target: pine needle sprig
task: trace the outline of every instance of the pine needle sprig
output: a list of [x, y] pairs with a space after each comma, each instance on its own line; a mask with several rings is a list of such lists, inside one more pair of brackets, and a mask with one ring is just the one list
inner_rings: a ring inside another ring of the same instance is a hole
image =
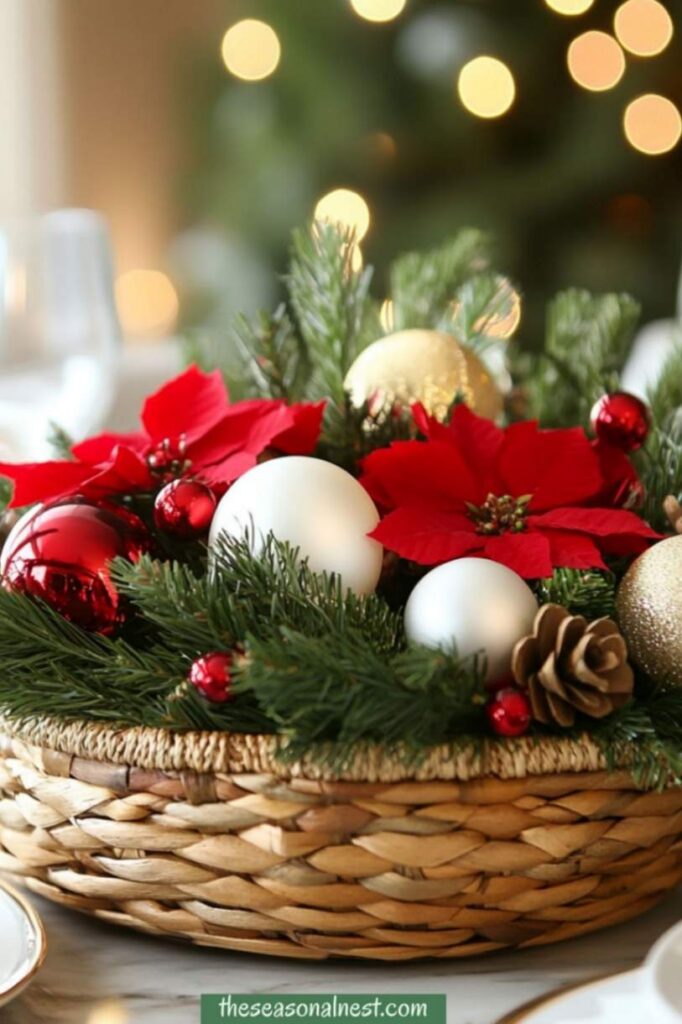
[[564, 568], [554, 569], [553, 576], [540, 581], [536, 587], [539, 603], [554, 603], [567, 607], [574, 615], [582, 615], [590, 621], [605, 616], [612, 616], [615, 611], [616, 578], [613, 574], [589, 570], [580, 570]]
[[310, 373], [310, 367], [306, 348], [295, 330], [284, 305], [280, 305], [272, 315], [262, 313], [253, 320], [243, 316], [237, 317], [232, 330], [232, 337], [243, 368], [243, 374], [250, 384], [253, 393], [263, 398], [282, 399], [292, 402], [298, 401], [303, 395]]

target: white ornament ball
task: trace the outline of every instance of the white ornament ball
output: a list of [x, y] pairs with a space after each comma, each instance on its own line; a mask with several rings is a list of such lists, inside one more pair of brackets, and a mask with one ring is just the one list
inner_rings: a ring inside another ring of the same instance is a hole
[[531, 589], [519, 575], [500, 563], [481, 558], [461, 558], [436, 567], [420, 580], [409, 597], [405, 611], [405, 630], [408, 640], [428, 647], [455, 650], [463, 658], [481, 651], [487, 658], [486, 681], [493, 681], [509, 671], [513, 647], [520, 638], [531, 632], [538, 605]]
[[299, 549], [301, 558], [306, 558], [313, 571], [339, 574], [344, 587], [360, 595], [375, 591], [382, 569], [383, 548], [381, 544], [367, 536], [379, 523], [379, 514], [371, 498], [353, 476], [333, 464], [309, 457], [290, 456], [271, 460], [254, 467], [235, 482], [218, 504], [210, 530], [209, 544], [214, 544], [219, 534], [242, 537], [247, 531], [252, 539], [252, 551], [258, 555], [268, 534]]

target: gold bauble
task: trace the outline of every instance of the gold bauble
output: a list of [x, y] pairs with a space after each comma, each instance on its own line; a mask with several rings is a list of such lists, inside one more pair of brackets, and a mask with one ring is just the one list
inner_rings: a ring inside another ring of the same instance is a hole
[[473, 411], [486, 418], [497, 419], [503, 408], [502, 397], [487, 368], [473, 351], [462, 345], [451, 334], [425, 329], [410, 329], [397, 332], [372, 343], [359, 355], [347, 373], [345, 387], [354, 406], [359, 408], [367, 401], [373, 418], [380, 419], [397, 405], [405, 407], [420, 401], [430, 414], [443, 422], [455, 397], [459, 394]]
[[617, 596], [617, 610], [620, 627], [627, 643], [631, 660], [638, 664], [654, 681], [679, 681], [682, 677], [682, 536], [678, 535], [659, 542], [639, 556], [629, 569], [621, 582]]

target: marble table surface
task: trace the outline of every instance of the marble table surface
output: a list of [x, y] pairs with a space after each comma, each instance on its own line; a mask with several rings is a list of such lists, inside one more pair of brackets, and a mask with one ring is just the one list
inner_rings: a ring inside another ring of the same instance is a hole
[[562, 985], [637, 966], [658, 935], [682, 918], [682, 887], [657, 908], [636, 920], [600, 933], [554, 946], [466, 960], [385, 965], [359, 962], [301, 962], [202, 949], [119, 930], [34, 898], [33, 902], [44, 921], [48, 937], [48, 956], [32, 985], [18, 999], [0, 1011], [1, 1024], [199, 1024], [199, 996], [201, 992], [240, 993], [446, 993], [448, 997], [448, 1024], [490, 1024], [525, 1001]]

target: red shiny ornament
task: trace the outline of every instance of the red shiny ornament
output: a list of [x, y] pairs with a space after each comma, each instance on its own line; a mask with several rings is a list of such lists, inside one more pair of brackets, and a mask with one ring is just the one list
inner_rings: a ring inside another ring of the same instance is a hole
[[207, 532], [211, 523], [217, 503], [215, 495], [209, 487], [197, 481], [180, 479], [168, 483], [157, 495], [154, 505], [154, 522], [158, 529], [177, 537], [188, 539], [199, 536]]
[[197, 658], [192, 664], [188, 674], [188, 680], [203, 697], [214, 703], [223, 703], [231, 700], [234, 696], [230, 689], [231, 677], [232, 655], [228, 652], [211, 652]]
[[640, 448], [648, 436], [651, 424], [651, 412], [646, 403], [634, 395], [623, 392], [602, 395], [592, 408], [590, 416], [592, 427], [598, 439], [626, 451], [634, 451]]
[[528, 698], [521, 690], [512, 687], [508, 687], [496, 692], [486, 706], [486, 713], [491, 729], [498, 735], [508, 737], [517, 737], [526, 733], [530, 725], [532, 717], [530, 704]]
[[40, 507], [23, 517], [7, 539], [1, 562], [3, 584], [9, 589], [41, 599], [66, 619], [88, 631], [109, 634], [126, 619], [125, 606], [111, 580], [107, 566], [113, 558], [122, 557], [134, 561], [153, 546], [148, 530], [139, 518], [126, 510], [108, 506], [99, 506], [73, 501]]

